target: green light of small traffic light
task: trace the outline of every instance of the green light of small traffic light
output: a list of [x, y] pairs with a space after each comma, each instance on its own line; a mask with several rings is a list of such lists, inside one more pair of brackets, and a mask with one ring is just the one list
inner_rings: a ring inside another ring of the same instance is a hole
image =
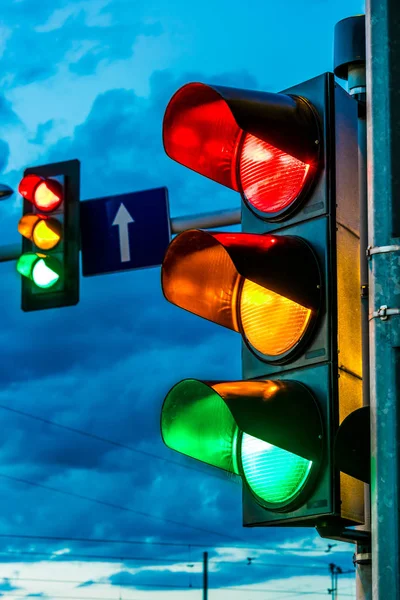
[[32, 277], [33, 281], [38, 287], [43, 288], [49, 288], [53, 286], [60, 278], [60, 274], [55, 271], [53, 264], [51, 267], [46, 263], [46, 259], [40, 258], [35, 264], [32, 271]]
[[61, 264], [56, 258], [40, 254], [32, 253], [25, 253], [18, 259], [17, 266], [17, 271], [22, 275], [32, 280], [36, 286], [42, 289], [48, 289], [54, 286], [59, 280], [61, 276], [62, 268]]
[[271, 506], [291, 502], [301, 491], [305, 485], [310, 474], [312, 462], [290, 452], [247, 434], [243, 432], [241, 443], [241, 460], [244, 478], [252, 492], [263, 501]]

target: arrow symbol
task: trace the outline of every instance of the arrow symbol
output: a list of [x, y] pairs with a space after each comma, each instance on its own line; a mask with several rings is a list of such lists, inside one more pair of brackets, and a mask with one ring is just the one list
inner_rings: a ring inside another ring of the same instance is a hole
[[135, 222], [126, 208], [122, 202], [119, 207], [113, 222], [111, 226], [117, 225], [119, 228], [119, 236], [120, 250], [121, 262], [127, 262], [131, 260], [130, 255], [129, 238], [128, 227], [129, 223]]

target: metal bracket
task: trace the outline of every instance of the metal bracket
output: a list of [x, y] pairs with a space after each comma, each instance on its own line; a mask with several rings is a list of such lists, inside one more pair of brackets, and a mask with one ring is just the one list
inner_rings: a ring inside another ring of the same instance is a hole
[[373, 312], [371, 316], [370, 314], [369, 320], [372, 320], [374, 318], [379, 318], [383, 321], [388, 319], [388, 317], [398, 315], [400, 315], [400, 309], [398, 308], [390, 308], [389, 309], [387, 305], [382, 305], [378, 310]]
[[343, 526], [339, 523], [333, 523], [329, 524], [327, 523], [316, 526], [317, 533], [323, 538], [333, 539], [340, 541], [361, 544], [365, 550], [370, 549], [371, 539], [371, 533], [368, 531], [352, 529]]
[[385, 253], [394, 252], [400, 251], [400, 245], [389, 245], [385, 246], [375, 246], [377, 247], [368, 246], [366, 250], [366, 255], [368, 259], [370, 259], [372, 255], [377, 254]]
[[369, 550], [369, 552], [365, 552], [355, 553], [353, 557], [353, 565], [355, 566], [356, 564], [363, 565], [371, 564], [372, 562], [372, 554]]

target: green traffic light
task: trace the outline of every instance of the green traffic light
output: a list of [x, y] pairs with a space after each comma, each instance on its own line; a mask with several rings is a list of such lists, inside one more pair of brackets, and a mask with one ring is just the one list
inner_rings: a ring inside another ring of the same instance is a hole
[[309, 478], [313, 462], [247, 434], [243, 433], [241, 444], [241, 460], [244, 478], [252, 492], [263, 501], [271, 506], [289, 503], [300, 493]]
[[53, 287], [60, 279], [62, 272], [62, 265], [56, 258], [40, 254], [32, 253], [25, 253], [17, 260], [17, 271], [22, 275], [32, 280], [36, 286], [42, 289], [48, 289]]
[[[296, 382], [266, 381], [224, 382], [203, 382], [188, 378], [175, 385], [166, 396], [162, 410], [161, 430], [164, 443], [169, 447], [190, 457], [241, 476], [258, 503], [271, 510], [279, 511], [292, 504], [305, 488], [309, 488], [310, 481], [314, 476], [320, 462], [320, 441], [309, 445], [306, 440], [320, 440], [321, 434], [318, 409], [313, 398], [305, 387]], [[299, 402], [302, 407], [306, 406], [307, 423], [302, 423], [302, 416], [294, 410]], [[281, 435], [283, 424], [286, 428], [286, 435]]]
[[57, 266], [51, 262], [51, 266], [47, 263], [46, 259], [41, 258], [33, 265], [32, 275], [32, 279], [35, 284], [42, 289], [46, 289], [51, 287], [56, 284], [60, 277], [60, 273], [57, 272]]

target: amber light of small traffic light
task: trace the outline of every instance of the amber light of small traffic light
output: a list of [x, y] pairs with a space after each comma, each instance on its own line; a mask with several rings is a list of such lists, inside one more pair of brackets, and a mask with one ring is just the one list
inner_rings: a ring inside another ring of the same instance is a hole
[[319, 151], [319, 123], [313, 108], [304, 98], [285, 95], [246, 91], [222, 87], [213, 87], [200, 83], [190, 83], [179, 89], [171, 99], [165, 113], [163, 125], [163, 140], [166, 153], [174, 160], [215, 181], [241, 193], [248, 206], [258, 215], [271, 220], [282, 218], [296, 207], [313, 182], [318, 171]]
[[271, 510], [280, 511], [289, 509], [311, 489], [321, 466], [323, 450], [323, 429], [318, 404], [306, 386], [294, 381], [259, 381], [205, 382], [189, 379], [180, 382], [171, 389], [165, 398], [161, 416], [161, 432], [165, 444], [172, 449], [198, 460], [241, 476], [243, 481], [259, 504]]
[[321, 297], [321, 279], [318, 264], [313, 251], [303, 239], [292, 236], [264, 235], [240, 233], [213, 233], [197, 230], [187, 230], [176, 237], [169, 246], [162, 267], [162, 289], [167, 300], [190, 312], [241, 333], [245, 341], [252, 351], [268, 362], [283, 362], [295, 352], [312, 329], [319, 312]]
[[62, 204], [63, 198], [63, 190], [62, 185], [56, 180], [42, 177], [32, 174], [30, 174], [23, 177], [18, 188], [20, 194], [27, 200], [33, 203], [38, 211], [46, 213], [54, 211]]
[[34, 243], [36, 247], [42, 250], [49, 250], [57, 246], [62, 237], [62, 225], [56, 218], [43, 218], [39, 215], [27, 214], [20, 219], [18, 226], [19, 233]]

